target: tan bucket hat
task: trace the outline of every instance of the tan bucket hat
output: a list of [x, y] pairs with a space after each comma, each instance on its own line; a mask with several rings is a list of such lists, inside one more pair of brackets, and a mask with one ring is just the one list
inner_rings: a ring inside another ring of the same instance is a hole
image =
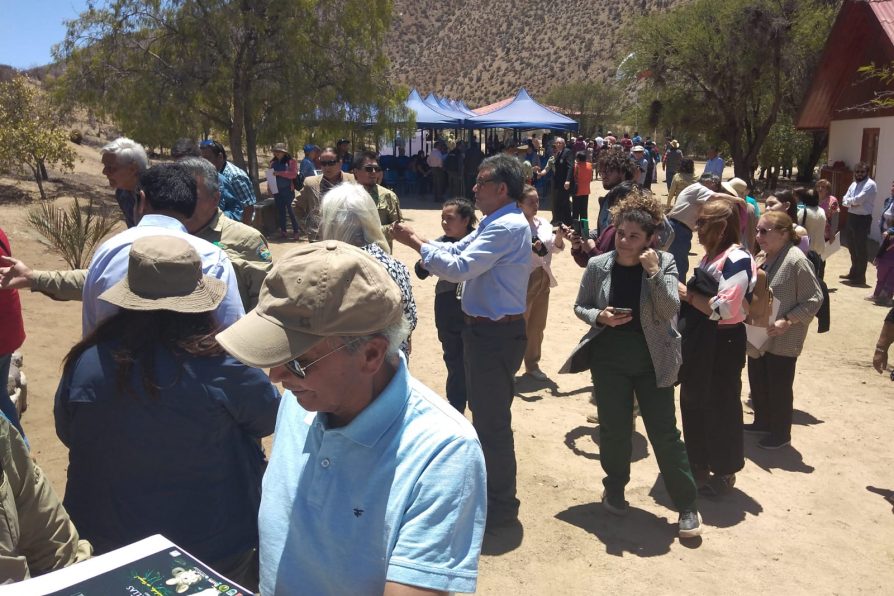
[[288, 153], [288, 149], [286, 144], [284, 143], [277, 143], [273, 146], [272, 151], [275, 152], [279, 152]]
[[244, 363], [263, 368], [281, 365], [299, 356], [326, 337], [365, 335], [382, 330], [398, 322], [403, 315], [399, 288], [381, 264], [361, 249], [338, 241], [328, 240], [296, 248], [277, 260], [265, 280], [260, 292], [258, 305], [243, 318], [216, 336], [218, 341], [225, 350]]
[[737, 177], [735, 177], [722, 184], [723, 188], [735, 196], [743, 199], [747, 196], [748, 190], [748, 185], [746, 181]]
[[226, 283], [211, 276], [203, 275], [201, 259], [195, 249], [186, 241], [180, 238], [168, 236], [141, 237], [134, 241], [130, 249], [127, 276], [100, 295], [100, 299], [124, 309], [144, 311], [165, 310], [186, 313], [211, 312], [222, 302], [227, 290]]

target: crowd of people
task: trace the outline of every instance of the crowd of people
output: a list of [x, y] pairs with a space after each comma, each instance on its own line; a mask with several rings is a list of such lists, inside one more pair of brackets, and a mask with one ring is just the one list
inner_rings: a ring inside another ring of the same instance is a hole
[[[745, 179], [723, 179], [724, 161], [714, 149], [700, 178], [673, 138], [660, 154], [651, 138], [609, 133], [591, 140], [551, 138], [549, 158], [537, 137], [502, 148], [437, 141], [425, 161], [435, 200], [441, 202], [441, 237], [430, 239], [404, 222], [396, 193], [382, 184], [385, 157], [369, 150], [352, 153], [345, 139], [328, 148], [307, 144], [300, 163], [283, 143], [274, 146], [268, 179], [283, 240], [307, 239], [273, 261], [266, 238], [251, 225], [257, 198], [249, 175], [229, 161], [221, 142], [180, 139], [170, 161], [151, 166], [141, 145], [123, 137], [102, 148], [102, 163], [128, 228], [103, 242], [85, 271], [37, 271], [13, 256], [9, 241], [0, 229], [0, 310], [18, 318], [13, 334], [0, 337], [0, 374], [25, 338], [17, 290], [29, 289], [59, 300], [82, 300], [82, 338], [66, 355], [54, 405], [56, 433], [69, 451], [68, 483], [61, 502], [29, 457], [25, 433], [8, 396], [0, 393], [0, 465], [16, 481], [0, 499], [22, 532], [0, 535], [0, 577], [17, 580], [63, 567], [159, 532], [238, 583], [266, 594], [420, 594], [474, 591], [483, 536], [520, 523], [512, 407], [518, 373], [542, 382], [549, 376], [540, 366], [555, 260], [566, 249], [583, 271], [573, 311], [586, 331], [558, 373], [590, 371], [599, 429], [604, 511], [625, 516], [634, 423], [641, 416], [678, 519], [681, 540], [701, 535], [698, 495], [727, 496], [744, 464], [744, 433], [760, 434], [759, 448], [777, 450], [791, 444], [794, 373], [813, 318], [829, 329], [824, 260], [842, 232], [853, 261], [845, 282], [865, 287], [868, 258], [865, 246], [877, 191], [866, 164], [857, 164], [854, 182], [839, 202], [827, 181], [766, 196], [762, 208]], [[412, 330], [426, 322], [435, 324], [443, 352], [446, 400], [411, 376]], [[883, 241], [873, 262], [880, 270], [872, 301], [889, 305], [894, 291], [894, 198], [887, 199], [880, 223]], [[417, 312], [409, 269], [392, 255], [394, 241], [417, 251], [416, 278], [436, 277], [434, 313]], [[894, 334], [894, 308], [876, 344], [874, 367], [883, 373]], [[649, 190], [662, 165], [670, 200], [663, 206]], [[755, 417], [745, 423], [741, 378], [746, 367]], [[590, 186], [598, 178], [606, 191], [590, 226]], [[694, 235], [705, 253], [689, 276]], [[259, 440], [275, 432], [277, 439], [268, 458]], [[839, 230], [839, 205], [848, 208], [847, 224]], [[550, 202], [552, 219], [539, 215], [544, 198]], [[679, 383], [681, 422], [677, 423], [674, 396]]]

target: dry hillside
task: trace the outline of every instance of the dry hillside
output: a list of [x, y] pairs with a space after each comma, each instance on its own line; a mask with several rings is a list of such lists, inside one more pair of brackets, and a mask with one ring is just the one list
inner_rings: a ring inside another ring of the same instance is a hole
[[536, 0], [455, 0], [451, 2], [420, 2], [413, 0], [394, 0], [392, 31], [388, 41], [393, 77], [399, 82], [418, 89], [425, 95], [430, 91], [465, 100], [472, 106], [483, 105], [512, 95], [523, 85], [536, 97], [542, 97], [559, 84], [590, 79], [600, 79], [614, 73], [623, 51], [619, 41], [625, 25], [633, 18], [678, 4], [681, 0], [563, 0], [552, 2]]

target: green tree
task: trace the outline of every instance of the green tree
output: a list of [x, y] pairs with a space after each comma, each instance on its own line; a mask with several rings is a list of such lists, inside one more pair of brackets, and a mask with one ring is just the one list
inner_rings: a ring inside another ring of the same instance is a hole
[[685, 131], [703, 133], [711, 140], [725, 143], [730, 149], [736, 176], [750, 180], [761, 149], [781, 112], [795, 113], [834, 17], [834, 6], [825, 0], [694, 0], [670, 11], [637, 21], [631, 37], [636, 54], [627, 71], [644, 74], [656, 89], [676, 102], [687, 99], [689, 110], [701, 113], [691, 123], [702, 130]]
[[391, 14], [391, 0], [345, 0], [334, 4], [302, 0], [112, 0], [101, 8], [94, 5], [68, 24], [67, 38], [56, 49], [57, 58], [66, 60], [66, 73], [58, 80], [57, 96], [70, 104], [78, 103], [112, 118], [125, 133], [147, 144], [166, 146], [178, 136], [221, 133], [229, 139], [229, 158], [258, 180], [258, 147], [281, 140], [294, 131], [340, 116], [343, 129], [364, 127], [374, 113], [382, 129], [392, 125], [387, 116], [398, 112], [403, 98], [386, 79], [387, 62], [383, 50]]
[[68, 134], [63, 128], [55, 112], [36, 85], [29, 81], [27, 77], [20, 75], [0, 85], [0, 165], [6, 169], [15, 169], [25, 166], [30, 169], [37, 184], [42, 198], [47, 199], [43, 183], [46, 178], [46, 166], [57, 166], [63, 171], [71, 171], [74, 166], [75, 154], [68, 142]]
[[579, 81], [561, 85], [553, 89], [544, 99], [545, 103], [560, 108], [571, 117], [579, 121], [581, 134], [592, 137], [599, 127], [604, 127], [614, 119], [618, 114], [620, 102], [620, 90], [613, 84], [608, 82], [586, 81]]

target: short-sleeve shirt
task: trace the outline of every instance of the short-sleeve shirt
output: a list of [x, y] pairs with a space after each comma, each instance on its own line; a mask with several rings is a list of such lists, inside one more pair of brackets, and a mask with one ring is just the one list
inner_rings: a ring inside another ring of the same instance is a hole
[[402, 357], [396, 373], [384, 390], [346, 427], [330, 428], [326, 414], [306, 412], [289, 391], [284, 394], [277, 421], [274, 445], [264, 480], [259, 520], [260, 542], [260, 585], [262, 594], [381, 594], [387, 581], [443, 591], [474, 592], [486, 510], [486, 478], [482, 451], [472, 425], [444, 400], [410, 376]]
[[680, 192], [674, 206], [666, 216], [670, 219], [675, 219], [689, 228], [694, 231], [696, 227], [696, 222], [703, 206], [714, 193], [713, 191], [700, 183], [696, 183], [687, 187]]

